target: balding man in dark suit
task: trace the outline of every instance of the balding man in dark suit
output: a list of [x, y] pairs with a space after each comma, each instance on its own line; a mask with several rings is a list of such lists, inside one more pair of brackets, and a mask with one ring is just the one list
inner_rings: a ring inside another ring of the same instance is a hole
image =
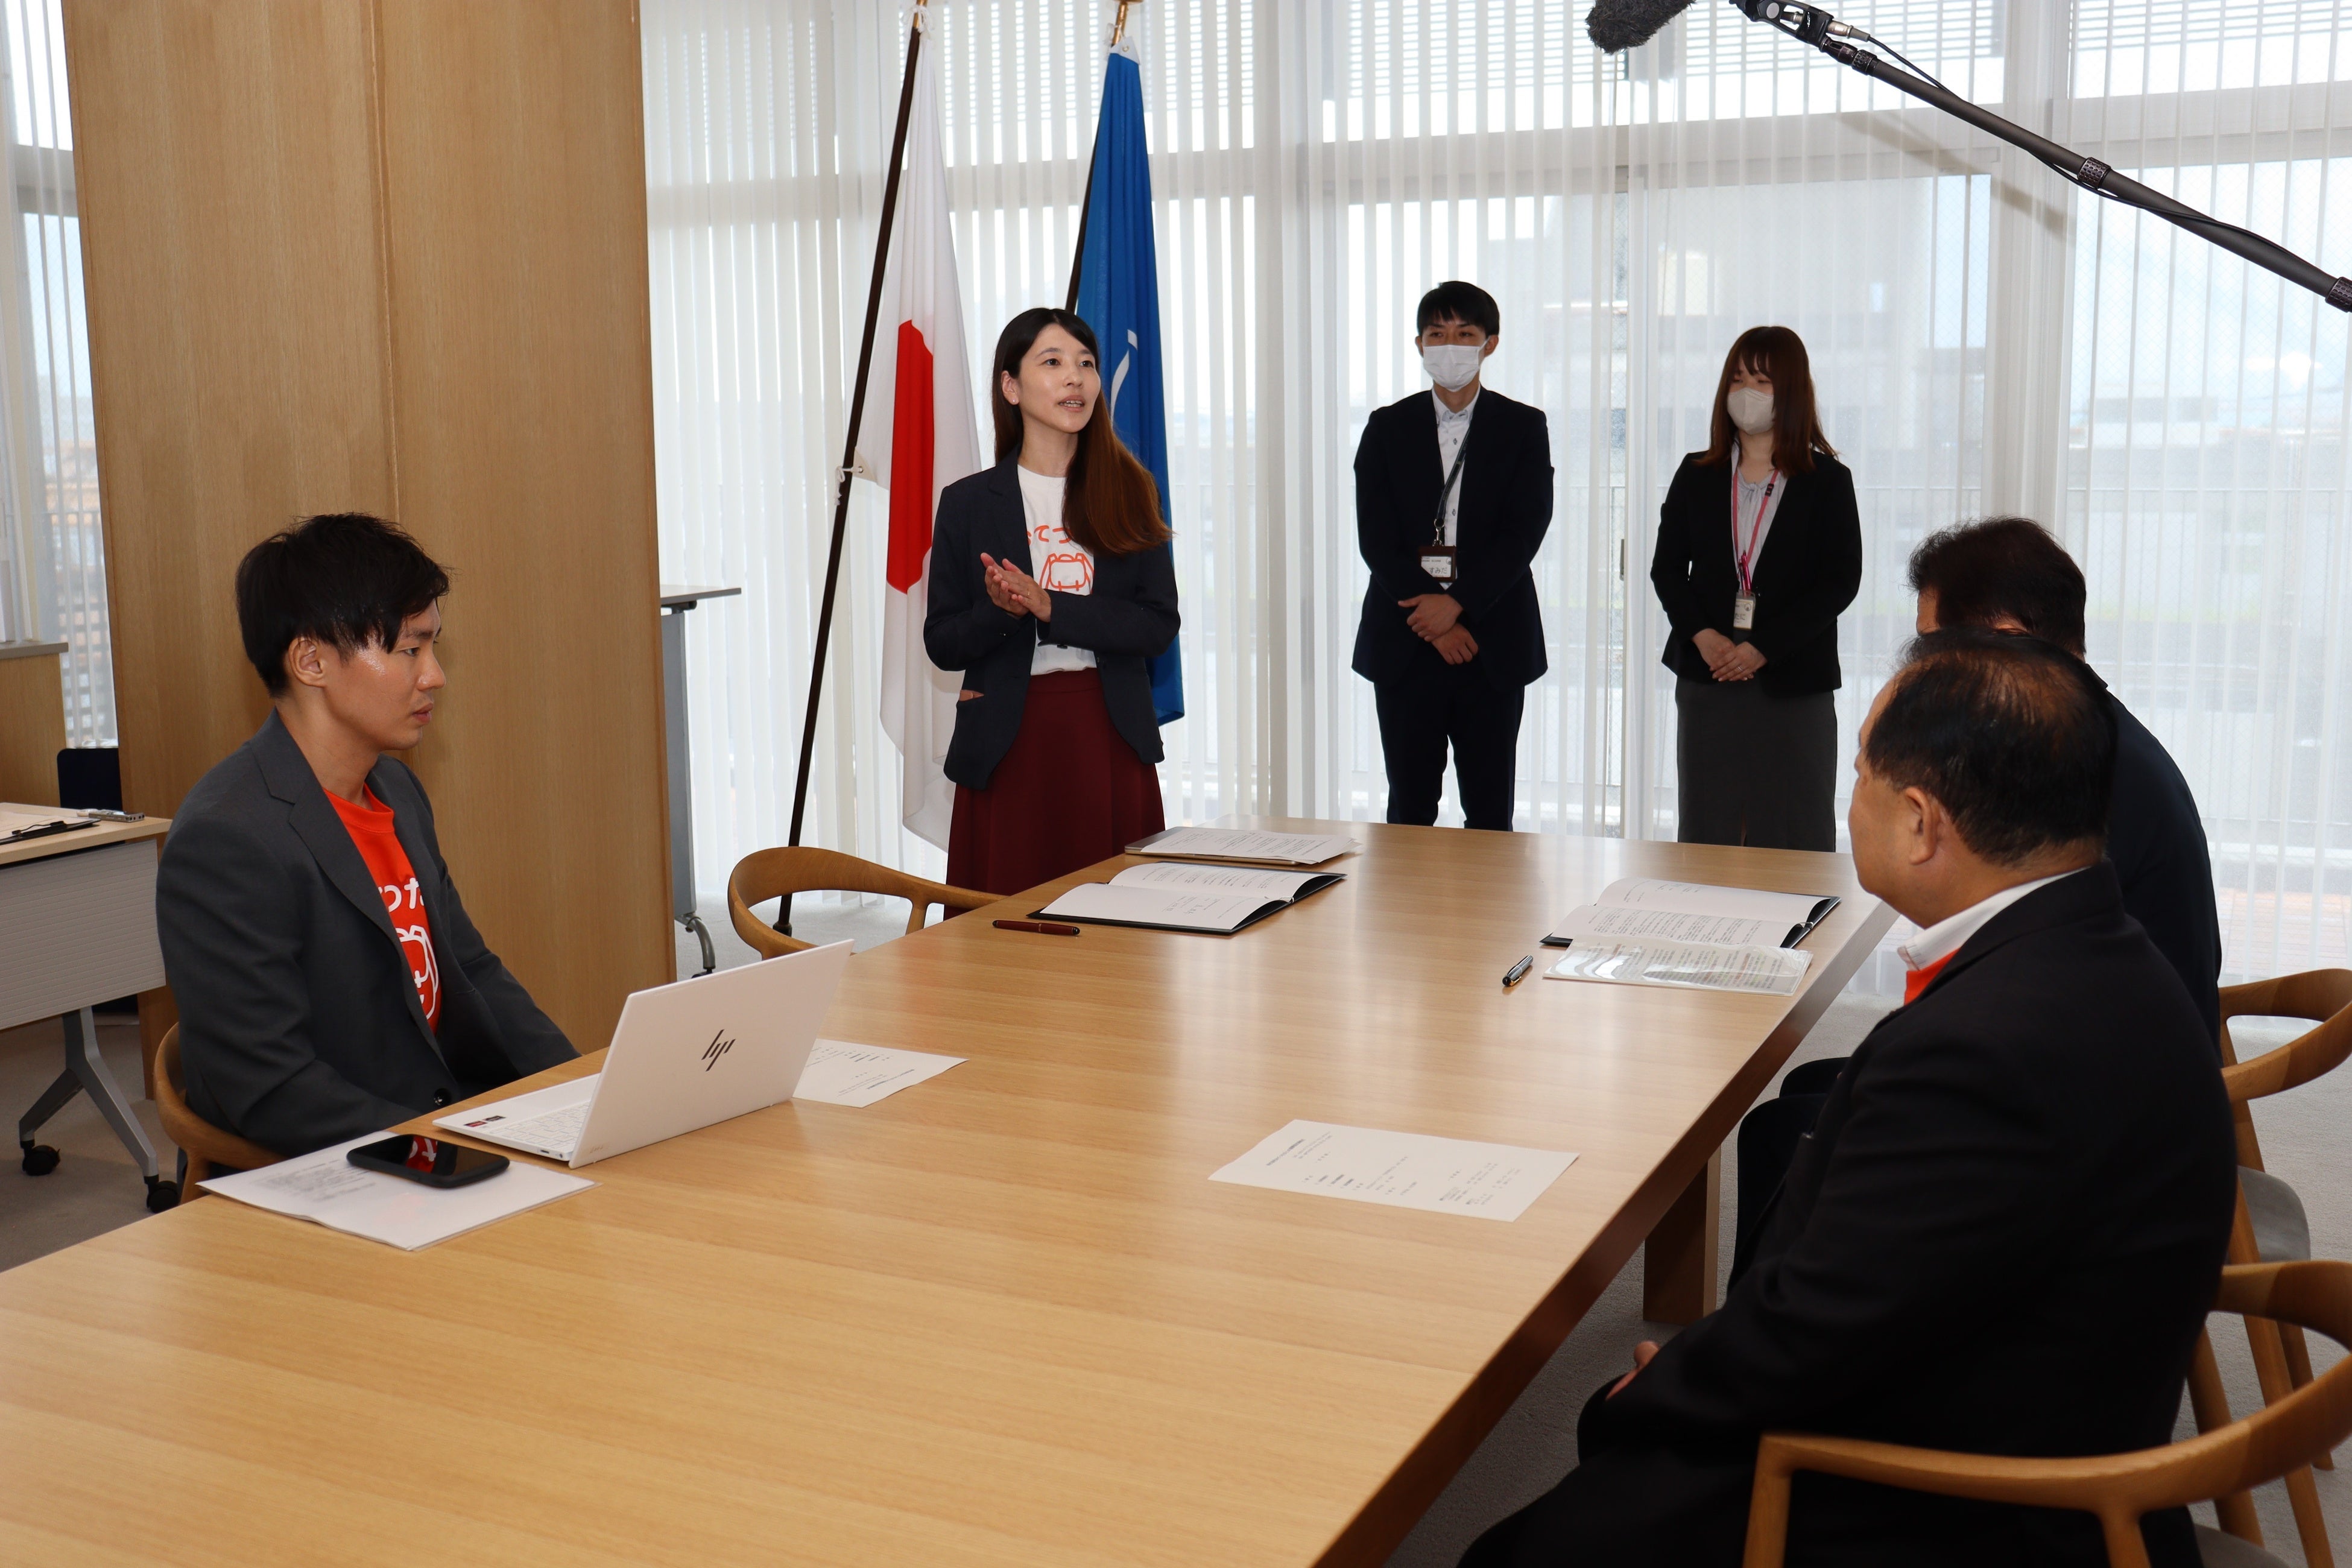
[[[1740, 1559], [1759, 1436], [1780, 1428], [1998, 1455], [2076, 1457], [2168, 1442], [2189, 1356], [2213, 1296], [2235, 1198], [2230, 1114], [2200, 1016], [2179, 977], [2125, 910], [2115, 868], [2101, 854], [2114, 763], [2114, 725], [2103, 689], [2078, 660], [2040, 640], [1953, 632], [1921, 639], [1874, 705], [1863, 733], [1850, 828], [1861, 883], [1920, 926], [1910, 999], [1876, 1026], [1840, 1075], [1765, 1216], [1751, 1258], [1725, 1303], [1587, 1405], [1580, 1427], [1580, 1465], [1556, 1489], [1481, 1537], [1464, 1568], [1736, 1564]], [[1789, 1561], [1797, 1564], [2104, 1565], [2100, 1530], [2088, 1515], [1948, 1499], [1807, 1474], [1795, 1487]], [[2143, 1521], [2156, 1564], [2193, 1568], [2199, 1558], [2185, 1510]]]

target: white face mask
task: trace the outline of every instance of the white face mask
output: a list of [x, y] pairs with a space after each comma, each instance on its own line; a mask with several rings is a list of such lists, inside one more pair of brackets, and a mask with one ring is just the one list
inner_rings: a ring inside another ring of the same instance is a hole
[[1460, 391], [1478, 376], [1484, 355], [1484, 346], [1465, 344], [1432, 344], [1421, 350], [1425, 369], [1436, 384], [1449, 391]]
[[1742, 433], [1751, 435], [1764, 434], [1772, 428], [1776, 417], [1773, 394], [1757, 388], [1744, 386], [1733, 389], [1727, 397], [1727, 413], [1733, 423]]

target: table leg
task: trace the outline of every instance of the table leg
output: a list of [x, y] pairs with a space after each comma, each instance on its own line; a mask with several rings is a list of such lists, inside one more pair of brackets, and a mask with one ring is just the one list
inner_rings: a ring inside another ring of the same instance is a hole
[[94, 1013], [88, 1007], [63, 1016], [66, 1060], [68, 1071], [79, 1081], [127, 1151], [140, 1165], [143, 1176], [152, 1186], [159, 1175], [157, 1156], [99, 1052]]
[[1648, 1321], [1687, 1325], [1714, 1310], [1717, 1303], [1721, 1153], [1719, 1148], [1656, 1225], [1646, 1240], [1644, 1258], [1643, 1316]]

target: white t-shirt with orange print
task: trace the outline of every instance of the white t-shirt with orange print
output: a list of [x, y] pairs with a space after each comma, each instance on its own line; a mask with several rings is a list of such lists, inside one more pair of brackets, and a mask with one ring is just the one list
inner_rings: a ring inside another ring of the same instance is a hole
[[[1092, 592], [1096, 561], [1090, 551], [1072, 541], [1063, 526], [1066, 479], [1038, 475], [1016, 464], [1030, 547], [1030, 574], [1047, 591], [1086, 595]], [[1032, 675], [1096, 668], [1097, 660], [1093, 650], [1040, 641], [1033, 654]], [[1050, 625], [1040, 631], [1050, 634]]]

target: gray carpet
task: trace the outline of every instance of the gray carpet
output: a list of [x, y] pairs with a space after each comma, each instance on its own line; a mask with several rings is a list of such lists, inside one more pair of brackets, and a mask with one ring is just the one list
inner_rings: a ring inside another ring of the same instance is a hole
[[[14, 1142], [16, 1121], [63, 1068], [61, 1023], [53, 1019], [0, 1033], [0, 1117], [10, 1135], [0, 1176], [0, 1270], [146, 1216], [146, 1189], [136, 1164], [85, 1095], [78, 1095], [37, 1134], [38, 1141], [58, 1150], [63, 1157], [57, 1170], [37, 1178], [24, 1173]], [[100, 1052], [127, 1097], [142, 1092], [142, 1065], [136, 1024], [100, 1020]], [[134, 1100], [133, 1107], [169, 1173], [177, 1155], [163, 1136], [152, 1100]]]

